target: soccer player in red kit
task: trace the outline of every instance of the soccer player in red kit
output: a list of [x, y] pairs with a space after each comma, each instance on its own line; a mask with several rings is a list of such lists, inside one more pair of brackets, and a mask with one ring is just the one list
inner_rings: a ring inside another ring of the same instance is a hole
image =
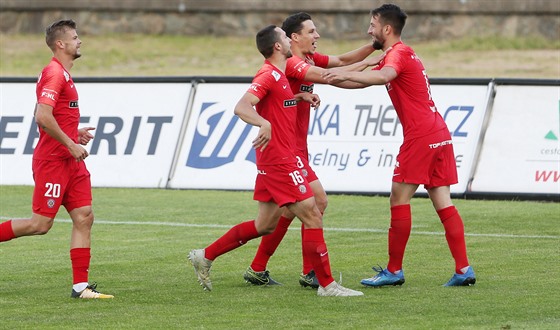
[[39, 76], [36, 89], [37, 99], [35, 117], [39, 130], [39, 140], [34, 150], [32, 167], [35, 184], [33, 196], [33, 213], [31, 219], [10, 220], [0, 224], [0, 242], [7, 241], [17, 237], [46, 234], [53, 225], [54, 219], [61, 205], [66, 208], [72, 220], [71, 248], [70, 253], [73, 275], [73, 286], [70, 297], [88, 299], [113, 298], [112, 295], [103, 294], [96, 291], [96, 284], [90, 285], [88, 281], [88, 272], [90, 264], [91, 227], [94, 219], [91, 204], [92, 200], [90, 176], [84, 162], [89, 153], [81, 146], [87, 144], [94, 136], [89, 132], [93, 127], [78, 128], [80, 116], [77, 92], [69, 72], [75, 59], [81, 56], [80, 50], [81, 42], [76, 31], [76, 23], [72, 20], [60, 20], [50, 25], [46, 30], [46, 42], [54, 55], [51, 61], [43, 70]]
[[431, 95], [429, 80], [422, 63], [412, 49], [401, 41], [401, 33], [406, 21], [407, 15], [396, 5], [386, 4], [371, 11], [371, 19], [368, 33], [372, 36], [375, 48], [385, 50], [392, 47], [380, 64], [372, 70], [360, 72], [346, 72], [329, 70], [324, 77], [331, 82], [344, 81], [354, 82], [358, 86], [385, 85], [403, 128], [404, 140], [397, 157], [393, 175], [390, 199], [391, 213], [391, 223], [388, 235], [388, 245], [389, 261], [386, 269], [374, 267], [377, 275], [360, 281], [363, 285], [376, 287], [388, 285], [402, 285], [405, 280], [402, 265], [406, 246], [411, 230], [412, 220], [410, 202], [419, 185], [423, 184], [443, 225], [447, 242], [455, 263], [455, 273], [445, 286], [467, 286], [475, 284], [476, 278], [473, 268], [468, 264], [463, 221], [450, 198], [450, 185], [458, 182], [457, 172], [451, 136], [446, 124], [437, 110]]
[[[367, 62], [359, 63], [374, 51], [371, 43], [339, 56], [330, 56], [316, 52], [317, 41], [320, 37], [310, 15], [302, 12], [287, 16], [281, 27], [292, 40], [291, 49], [293, 56], [288, 59], [285, 73], [294, 94], [305, 92], [313, 93], [314, 83], [327, 83], [322, 74], [325, 68], [345, 66], [344, 70], [362, 70], [379, 62], [383, 57], [379, 56]], [[289, 209], [285, 208], [276, 228], [273, 233], [263, 236], [254, 259], [243, 275], [246, 281], [255, 285], [274, 285], [279, 283], [271, 278], [266, 266], [269, 260], [279, 245], [286, 233], [295, 216]], [[327, 206], [327, 195], [316, 174], [309, 164], [307, 140], [311, 106], [306, 102], [299, 102], [297, 106], [296, 135], [296, 156], [298, 165], [313, 191], [318, 209], [323, 214]], [[311, 262], [303, 254], [303, 269], [298, 282], [304, 287], [318, 288], [319, 284], [313, 270]], [[302, 222], [302, 239], [304, 231], [304, 226]]]
[[343, 287], [334, 281], [331, 273], [327, 247], [323, 237], [322, 216], [316, 205], [312, 190], [296, 163], [295, 151], [295, 138], [297, 107], [297, 101], [309, 102], [314, 106], [318, 105], [319, 99], [316, 95], [307, 92], [294, 95], [284, 73], [287, 59], [291, 56], [290, 41], [283, 30], [273, 25], [258, 31], [256, 41], [258, 50], [265, 57], [265, 62], [254, 78], [252, 84], [236, 105], [235, 114], [249, 124], [260, 127], [257, 137], [253, 141], [253, 146], [256, 150], [257, 175], [254, 192], [254, 199], [258, 201], [259, 208], [257, 218], [237, 225], [204, 249], [192, 250], [187, 257], [193, 265], [199, 281], [205, 290], [212, 290], [212, 285], [209, 274], [212, 263], [217, 257], [234, 249], [257, 237], [271, 233], [275, 228], [284, 206], [288, 207], [305, 224], [304, 252], [312, 262], [320, 284], [318, 296], [358, 296], [364, 293]]

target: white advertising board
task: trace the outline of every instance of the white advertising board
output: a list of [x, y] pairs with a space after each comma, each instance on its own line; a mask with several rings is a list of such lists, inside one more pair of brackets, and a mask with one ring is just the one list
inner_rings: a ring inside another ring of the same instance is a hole
[[[402, 142], [402, 127], [384, 86], [374, 86], [359, 90], [345, 90], [325, 85], [316, 85], [315, 90], [321, 97], [321, 107], [312, 113], [308, 139], [309, 143], [310, 163], [317, 173], [327, 191], [347, 192], [386, 193], [390, 192], [392, 174], [399, 148]], [[440, 112], [448, 125], [453, 140], [459, 178], [459, 183], [451, 187], [452, 193], [464, 193], [469, 181], [483, 120], [485, 115], [488, 95], [488, 86], [432, 85], [432, 95]]]
[[217, 189], [248, 190], [253, 188], [256, 176], [255, 153], [251, 146], [251, 142], [258, 132], [258, 128], [248, 125], [234, 115], [234, 108], [240, 98], [249, 88], [250, 84], [198, 84], [184, 140], [182, 141], [176, 169], [169, 182], [169, 188]]
[[[320, 108], [312, 112], [309, 130], [310, 163], [317, 173], [327, 191], [377, 193], [388, 193], [395, 159], [402, 140], [402, 128], [383, 85], [359, 90], [345, 90], [329, 86], [317, 85], [315, 90], [322, 99]], [[238, 189], [252, 189], [256, 173], [255, 158], [251, 146], [251, 140], [257, 135], [258, 129], [247, 125], [234, 115], [233, 108], [250, 84], [199, 84], [197, 90], [191, 115], [179, 156], [178, 164], [169, 186], [173, 188]], [[457, 157], [460, 183], [452, 187], [452, 192], [464, 193], [468, 184], [487, 103], [488, 86], [432, 86], [434, 98], [452, 133]]]
[[31, 83], [2, 83], [0, 86], [0, 184], [5, 185], [32, 185], [33, 181], [31, 168], [32, 164], [32, 155], [36, 142], [35, 136], [38, 135], [33, 114], [36, 102], [35, 89], [35, 84]]
[[[90, 155], [85, 161], [92, 176], [92, 185], [99, 187], [166, 187], [175, 149], [186, 111], [191, 85], [187, 83], [77, 83], [81, 116], [81, 127], [90, 126], [97, 128], [91, 132], [96, 136], [87, 146]], [[7, 84], [2, 85], [2, 97], [1, 104], [2, 114], [0, 127], [3, 137], [0, 144], [2, 152], [0, 184], [33, 184], [31, 173], [31, 163], [32, 149], [37, 144], [38, 133], [34, 125], [33, 112], [35, 101], [35, 84], [21, 83]]]
[[560, 194], [560, 86], [498, 86], [492, 111], [479, 161], [470, 190], [474, 192], [507, 193]]

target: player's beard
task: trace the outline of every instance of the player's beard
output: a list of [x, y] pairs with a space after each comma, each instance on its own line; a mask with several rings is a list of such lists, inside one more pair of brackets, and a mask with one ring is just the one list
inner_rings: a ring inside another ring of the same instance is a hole
[[292, 50], [288, 50], [288, 52], [286, 54], [286, 58], [291, 58], [293, 55], [291, 51]]
[[372, 45], [375, 50], [379, 50], [383, 49], [383, 44], [377, 40], [375, 40]]
[[81, 53], [76, 52], [73, 56], [74, 60], [80, 58], [81, 57]]

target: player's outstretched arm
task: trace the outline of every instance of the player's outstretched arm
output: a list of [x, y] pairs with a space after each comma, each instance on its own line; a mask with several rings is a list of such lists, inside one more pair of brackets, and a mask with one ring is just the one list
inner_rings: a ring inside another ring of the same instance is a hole
[[330, 68], [350, 65], [358, 62], [363, 60], [371, 54], [373, 53], [374, 49], [371, 43], [341, 55], [335, 56], [329, 56], [329, 61], [327, 67]]

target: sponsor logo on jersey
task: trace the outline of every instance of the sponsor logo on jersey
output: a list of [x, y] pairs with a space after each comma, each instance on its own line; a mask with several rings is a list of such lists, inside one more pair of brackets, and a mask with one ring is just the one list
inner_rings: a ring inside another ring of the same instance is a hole
[[314, 88], [314, 84], [309, 85], [305, 85], [303, 84], [301, 85], [300, 86], [300, 92], [304, 92], [313, 93]]
[[284, 101], [284, 105], [285, 109], [287, 107], [292, 107], [297, 105], [297, 101], [295, 99], [289, 99], [291, 100], [286, 100]]
[[48, 92], [44, 90], [44, 91], [41, 92], [41, 97], [46, 97], [54, 101], [55, 101], [55, 97], [54, 93]]
[[454, 144], [452, 140], [447, 140], [445, 141], [439, 142], [437, 143], [429, 144], [430, 149], [434, 149], [438, 148], [442, 146]]
[[70, 101], [69, 104], [69, 108], [78, 108], [78, 100], [74, 100], [76, 101]]

